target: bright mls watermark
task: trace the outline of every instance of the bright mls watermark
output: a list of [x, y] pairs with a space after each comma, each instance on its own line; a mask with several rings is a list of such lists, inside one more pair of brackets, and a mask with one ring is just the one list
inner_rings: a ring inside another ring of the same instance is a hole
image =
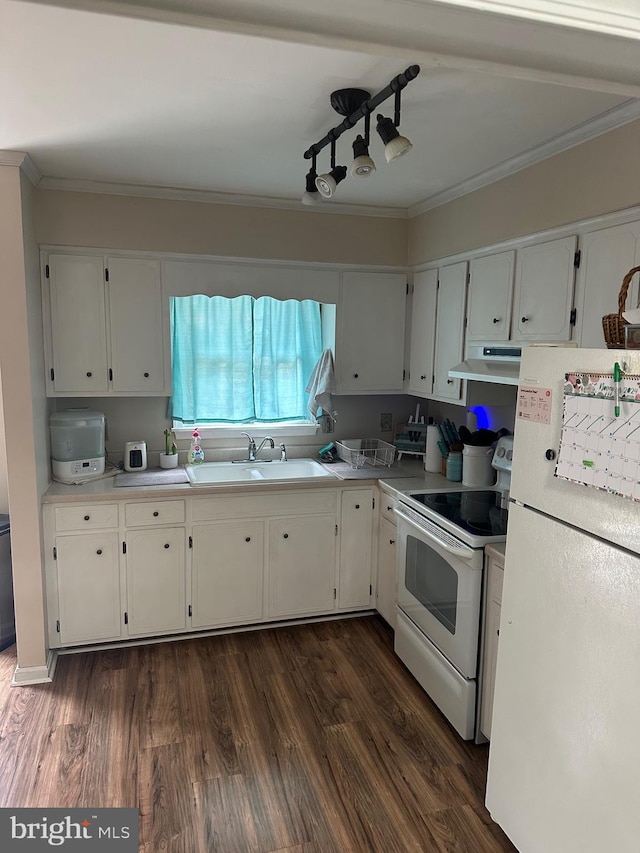
[[134, 808], [75, 808], [71, 809], [53, 808], [38, 809], [34, 808], [0, 808], [0, 850], [9, 853], [16, 851], [27, 853], [57, 849], [87, 853], [110, 851], [114, 853], [138, 853], [138, 829], [139, 821], [138, 810]]

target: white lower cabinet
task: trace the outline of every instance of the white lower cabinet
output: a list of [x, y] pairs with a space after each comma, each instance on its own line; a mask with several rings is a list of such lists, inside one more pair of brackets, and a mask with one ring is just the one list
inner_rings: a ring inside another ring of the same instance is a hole
[[247, 520], [194, 526], [193, 530], [192, 575], [192, 627], [200, 628], [261, 621], [263, 614], [264, 537], [265, 522], [259, 520]]
[[355, 609], [370, 606], [372, 597], [372, 548], [374, 491], [372, 487], [344, 492], [342, 498], [340, 532], [340, 570], [338, 604], [340, 609]]
[[98, 532], [89, 534], [57, 536], [52, 551], [57, 577], [57, 613], [51, 632], [53, 645], [62, 645], [119, 639], [122, 632], [120, 574], [119, 563], [119, 540], [117, 532]]
[[493, 704], [500, 625], [502, 593], [504, 570], [504, 555], [490, 546], [486, 550], [485, 560], [486, 582], [486, 607], [483, 646], [482, 679], [482, 688], [480, 704], [480, 730], [490, 741]]
[[126, 547], [127, 607], [125, 618], [129, 635], [168, 633], [186, 628], [185, 549], [185, 530], [181, 527], [165, 527], [153, 529], [131, 531], [126, 534]]
[[271, 520], [269, 524], [269, 617], [276, 618], [326, 613], [334, 610], [336, 602], [336, 518], [334, 514]]
[[134, 500], [88, 505], [79, 502], [46, 504], [43, 513], [48, 556], [45, 562], [50, 648], [217, 628], [369, 608], [372, 600], [373, 510], [374, 488], [336, 488], [201, 496], [182, 499]]
[[395, 628], [396, 616], [396, 559], [397, 551], [396, 547], [397, 525], [383, 516], [379, 523], [378, 548], [377, 599], [377, 610], [391, 627]]

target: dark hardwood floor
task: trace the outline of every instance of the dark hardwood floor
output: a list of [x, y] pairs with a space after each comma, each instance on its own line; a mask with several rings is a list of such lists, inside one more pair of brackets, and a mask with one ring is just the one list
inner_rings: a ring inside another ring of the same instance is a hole
[[61, 656], [53, 684], [11, 689], [16, 648], [0, 652], [0, 806], [138, 807], [140, 812], [140, 850], [146, 853], [346, 853], [423, 851], [430, 853], [502, 853], [515, 850], [483, 807], [488, 749], [462, 741], [393, 654], [391, 630], [376, 616], [121, 649]]

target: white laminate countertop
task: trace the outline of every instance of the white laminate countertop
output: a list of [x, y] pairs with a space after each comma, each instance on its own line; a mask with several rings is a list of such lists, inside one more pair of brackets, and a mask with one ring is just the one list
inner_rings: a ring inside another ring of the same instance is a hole
[[196, 496], [209, 494], [258, 492], [335, 487], [340, 483], [351, 485], [379, 484], [387, 494], [395, 495], [406, 490], [442, 491], [463, 489], [461, 483], [451, 482], [441, 475], [424, 472], [422, 459], [410, 459], [395, 463], [391, 468], [367, 466], [363, 469], [352, 469], [348, 463], [337, 462], [324, 466], [334, 476], [301, 481], [273, 482], [224, 483], [207, 486], [192, 487], [190, 483], [149, 486], [115, 487], [113, 476], [91, 481], [78, 485], [67, 485], [52, 481], [43, 496], [42, 503], [60, 503], [86, 501], [105, 501], [183, 496]]

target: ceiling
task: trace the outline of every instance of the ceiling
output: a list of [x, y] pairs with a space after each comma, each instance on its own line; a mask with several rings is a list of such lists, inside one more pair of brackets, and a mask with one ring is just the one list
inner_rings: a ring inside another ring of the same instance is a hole
[[[327, 0], [311, 19], [308, 4], [290, 0], [220, 3], [193, 0], [116, 6], [124, 15], [112, 15], [110, 3], [70, 3], [66, 6], [0, 0], [0, 150], [28, 153], [43, 186], [128, 192], [299, 207], [309, 163], [302, 153], [343, 120], [329, 105], [332, 90], [353, 85], [377, 93], [410, 64], [421, 64], [421, 74], [403, 91], [401, 130], [415, 145], [407, 156], [386, 165], [382, 145], [372, 128], [371, 154], [379, 168], [369, 179], [345, 179], [328, 209], [410, 215], [640, 116], [637, 41], [614, 34], [545, 27], [421, 0]], [[356, 129], [346, 132], [337, 143], [337, 162], [349, 166]], [[367, 25], [352, 28], [357, 10], [371, 14]], [[318, 156], [318, 172], [329, 170], [329, 148]], [[392, 98], [375, 110], [393, 116]]]

